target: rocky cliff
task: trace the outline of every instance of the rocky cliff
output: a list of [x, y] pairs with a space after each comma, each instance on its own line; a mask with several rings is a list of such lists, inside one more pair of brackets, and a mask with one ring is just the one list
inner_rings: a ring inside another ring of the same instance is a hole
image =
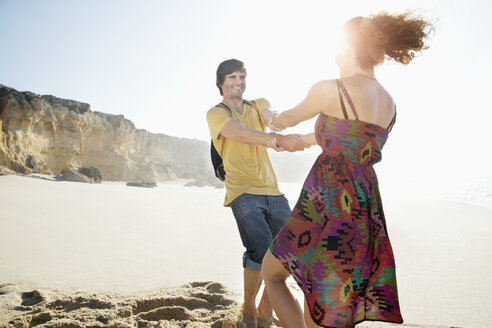
[[159, 182], [181, 178], [198, 180], [205, 184], [216, 184], [211, 167], [209, 153], [209, 145], [206, 141], [193, 140], [152, 133], [136, 128], [132, 122], [121, 115], [114, 115], [91, 111], [89, 104], [43, 95], [38, 95], [31, 92], [21, 92], [0, 84], [0, 165], [20, 173], [30, 173], [57, 174], [86, 167], [95, 167], [100, 170], [103, 180], [134, 181], [155, 181]]

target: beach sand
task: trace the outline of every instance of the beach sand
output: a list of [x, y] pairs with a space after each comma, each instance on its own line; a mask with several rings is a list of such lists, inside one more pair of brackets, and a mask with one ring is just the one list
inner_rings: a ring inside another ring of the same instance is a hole
[[[105, 182], [98, 184], [59, 182], [16, 176], [0, 176], [0, 327], [234, 327], [238, 322], [242, 295], [242, 245], [230, 209], [221, 207], [225, 190], [208, 187], [184, 187], [182, 182], [160, 184], [155, 189], [128, 187], [119, 182]], [[386, 217], [396, 259], [400, 301], [406, 327], [492, 327], [492, 313], [489, 305], [492, 301], [492, 239], [492, 212], [487, 209], [450, 202], [410, 197], [387, 197], [383, 194]], [[300, 184], [280, 184], [292, 206], [297, 199]], [[366, 322], [356, 327], [395, 327], [400, 325]], [[275, 327], [271, 322], [263, 321], [262, 327]], [[302, 302], [302, 295], [297, 288], [296, 294]], [[296, 287], [290, 279], [289, 284]]]

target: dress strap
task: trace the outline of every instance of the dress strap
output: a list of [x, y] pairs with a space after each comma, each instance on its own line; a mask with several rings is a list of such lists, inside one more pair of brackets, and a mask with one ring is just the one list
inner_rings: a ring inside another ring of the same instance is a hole
[[[359, 120], [359, 118], [354, 105], [343, 83], [341, 80], [337, 79], [337, 85], [338, 85], [341, 102], [343, 103], [342, 96], [341, 97], [340, 90], [341, 90], [345, 96], [346, 99], [349, 104], [354, 115], [356, 120]], [[342, 105], [342, 109], [344, 110], [344, 114], [346, 118], [348, 118], [346, 114], [346, 112], [344, 108], [344, 105]]]
[[348, 119], [348, 117], [345, 105], [344, 103], [342, 94], [340, 85], [341, 81], [337, 79], [336, 81], [337, 83], [338, 90], [340, 101], [341, 106], [344, 116], [345, 119]]
[[386, 130], [389, 132], [390, 132], [394, 125], [395, 124], [397, 112], [396, 111], [396, 104], [395, 106], [395, 113], [392, 120], [388, 126]]

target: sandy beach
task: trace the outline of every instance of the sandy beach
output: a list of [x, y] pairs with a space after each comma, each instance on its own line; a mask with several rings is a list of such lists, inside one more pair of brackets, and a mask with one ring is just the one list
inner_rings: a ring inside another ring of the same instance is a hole
[[[18, 176], [0, 176], [0, 327], [236, 327], [238, 319], [242, 291], [241, 242], [230, 209], [221, 206], [225, 190], [208, 187], [184, 187], [182, 182], [160, 184], [155, 189], [128, 187], [119, 182], [104, 182], [100, 184], [57, 182]], [[400, 300], [406, 327], [492, 327], [492, 312], [489, 305], [492, 300], [492, 263], [490, 256], [492, 249], [492, 210], [446, 201], [405, 197], [389, 197], [383, 198], [390, 236], [396, 257]], [[297, 199], [300, 184], [280, 184], [292, 206]], [[363, 323], [356, 327], [383, 327], [402, 326], [378, 323]], [[275, 327], [271, 322], [263, 321], [261, 327]]]

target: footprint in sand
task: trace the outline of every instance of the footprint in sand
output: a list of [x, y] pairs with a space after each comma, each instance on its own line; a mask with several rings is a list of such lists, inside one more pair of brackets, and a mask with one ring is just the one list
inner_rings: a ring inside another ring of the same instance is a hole
[[21, 305], [24, 306], [30, 306], [38, 304], [44, 301], [45, 301], [45, 297], [41, 295], [40, 291], [34, 290], [33, 291], [27, 292], [22, 293], [21, 298], [22, 296], [22, 301]]
[[[39, 326], [44, 328], [67, 327], [74, 328], [83, 327], [138, 328], [155, 327], [210, 327], [214, 328], [225, 327], [229, 328], [236, 327], [239, 313], [238, 296], [229, 291], [224, 285], [214, 282], [195, 282], [179, 287], [128, 295], [112, 294], [102, 294], [72, 295], [51, 291], [42, 292], [35, 290], [21, 292], [18, 288], [10, 286], [0, 285], [0, 312], [8, 315], [0, 315], [0, 327], [17, 328], [35, 327]], [[2, 305], [2, 298], [11, 300], [17, 304]]]

